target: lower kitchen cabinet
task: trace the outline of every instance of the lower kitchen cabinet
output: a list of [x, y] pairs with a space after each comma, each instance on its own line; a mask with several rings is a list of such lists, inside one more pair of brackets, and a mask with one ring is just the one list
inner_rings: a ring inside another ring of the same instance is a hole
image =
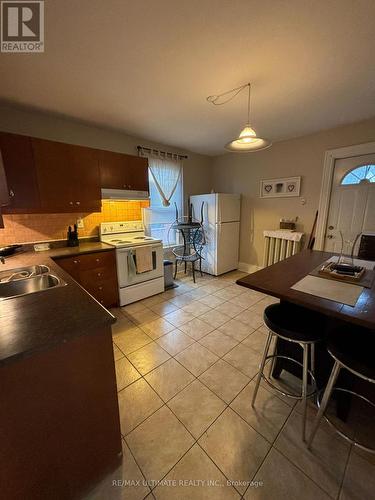
[[100, 325], [73, 339], [21, 358], [18, 362], [6, 363], [0, 366], [2, 410], [0, 414], [1, 443], [0, 470], [1, 498], [9, 500], [31, 499], [36, 500], [65, 500], [86, 497], [87, 491], [107, 474], [121, 464], [122, 450], [111, 332], [110, 325]]
[[61, 266], [68, 273], [97, 300], [106, 307], [118, 306], [118, 288], [115, 250], [101, 252], [96, 252], [69, 257], [65, 257], [56, 259], [57, 264]]

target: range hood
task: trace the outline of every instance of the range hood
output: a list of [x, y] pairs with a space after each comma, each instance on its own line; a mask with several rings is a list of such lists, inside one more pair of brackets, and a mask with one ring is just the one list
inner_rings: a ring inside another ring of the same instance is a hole
[[113, 189], [101, 188], [101, 198], [109, 200], [149, 200], [149, 191], [124, 190], [118, 189]]

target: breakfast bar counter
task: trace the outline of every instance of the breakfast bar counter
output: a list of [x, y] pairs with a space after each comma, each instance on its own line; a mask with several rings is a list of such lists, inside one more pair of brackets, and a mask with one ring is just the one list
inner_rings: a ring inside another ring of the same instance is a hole
[[290, 288], [296, 283], [334, 255], [331, 253], [306, 249], [295, 255], [238, 280], [238, 284], [278, 298], [282, 300], [308, 308], [343, 321], [375, 330], [375, 281], [370, 289], [365, 287], [354, 307], [298, 291]]

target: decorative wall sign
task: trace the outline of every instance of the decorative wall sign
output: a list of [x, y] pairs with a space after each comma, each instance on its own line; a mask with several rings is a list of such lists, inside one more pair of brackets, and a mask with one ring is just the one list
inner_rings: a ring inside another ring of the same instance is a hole
[[289, 177], [291, 178], [270, 179], [266, 180], [262, 180], [260, 184], [260, 197], [263, 198], [288, 197], [296, 197], [300, 196], [300, 191], [301, 177]]

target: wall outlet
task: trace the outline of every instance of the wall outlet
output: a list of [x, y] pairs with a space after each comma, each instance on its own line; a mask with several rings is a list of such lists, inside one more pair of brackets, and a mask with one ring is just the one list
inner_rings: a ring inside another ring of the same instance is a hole
[[79, 217], [78, 219], [77, 217], [77, 227], [80, 229], [84, 229], [84, 222], [83, 218]]

